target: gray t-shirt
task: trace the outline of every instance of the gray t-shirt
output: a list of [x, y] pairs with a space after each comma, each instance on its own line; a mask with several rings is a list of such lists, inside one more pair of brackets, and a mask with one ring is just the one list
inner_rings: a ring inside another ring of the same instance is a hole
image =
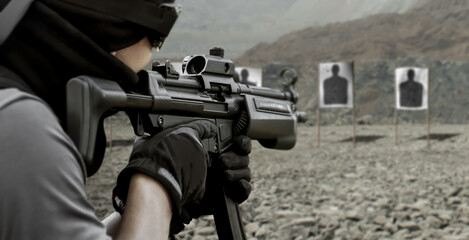
[[26, 239], [109, 239], [104, 226], [95, 215], [92, 207], [86, 198], [84, 176], [81, 165], [82, 160], [75, 146], [61, 127], [58, 120], [46, 104], [41, 100], [33, 96], [15, 89], [0, 90], [0, 240], [7, 239], [21, 240]]

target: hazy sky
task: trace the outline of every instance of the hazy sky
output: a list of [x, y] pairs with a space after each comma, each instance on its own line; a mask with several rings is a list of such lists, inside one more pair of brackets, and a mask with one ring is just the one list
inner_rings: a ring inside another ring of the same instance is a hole
[[162, 57], [176, 57], [181, 58], [186, 55], [208, 52], [209, 47], [218, 46], [224, 47], [228, 56], [237, 57], [245, 51], [260, 42], [273, 42], [279, 37], [292, 31], [333, 22], [351, 20], [375, 14], [390, 12], [402, 13], [412, 7], [418, 0], [235, 0], [180, 0], [176, 0], [182, 7], [182, 12], [162, 50], [158, 55]]

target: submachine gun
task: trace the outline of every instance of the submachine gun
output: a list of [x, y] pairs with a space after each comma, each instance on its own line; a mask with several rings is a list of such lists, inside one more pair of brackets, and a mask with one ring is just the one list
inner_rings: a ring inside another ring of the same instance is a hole
[[[283, 91], [267, 88], [244, 85], [234, 81], [235, 66], [232, 61], [223, 57], [224, 51], [220, 48], [212, 48], [209, 55], [197, 55], [186, 57], [183, 61], [183, 75], [175, 71], [170, 62], [153, 66], [153, 71], [143, 71], [139, 73], [139, 84], [135, 92], [125, 92], [116, 82], [87, 76], [81, 76], [71, 79], [67, 85], [67, 131], [77, 146], [84, 160], [90, 176], [96, 172], [101, 165], [101, 161], [93, 161], [98, 128], [104, 118], [109, 112], [126, 111], [129, 117], [136, 135], [155, 134], [169, 127], [199, 119], [209, 119], [217, 124], [217, 136], [203, 142], [204, 148], [212, 155], [220, 154], [232, 145], [232, 136], [242, 134], [258, 141], [263, 147], [277, 149], [291, 149], [295, 146], [297, 122], [303, 122], [307, 119], [305, 113], [297, 111], [295, 104], [298, 100], [298, 94], [294, 91], [293, 86], [297, 80], [296, 72], [292, 69], [284, 69], [281, 74], [286, 80]], [[246, 239], [237, 204], [224, 194], [223, 187], [219, 186], [219, 199], [215, 199], [214, 215], [217, 232], [220, 239]]]

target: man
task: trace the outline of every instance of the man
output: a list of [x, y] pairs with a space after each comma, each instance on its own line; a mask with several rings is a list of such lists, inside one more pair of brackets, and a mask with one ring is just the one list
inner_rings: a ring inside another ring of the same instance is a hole
[[[70, 78], [80, 75], [88, 75], [113, 80], [129, 91], [138, 81], [137, 72], [143, 68], [151, 58], [152, 47], [159, 48], [178, 16], [171, 0], [38, 0], [25, 5], [17, 12], [24, 15], [18, 23], [11, 27], [12, 31], [0, 43], [0, 190], [0, 239], [108, 239], [105, 227], [95, 216], [92, 207], [86, 199], [85, 186], [86, 168], [76, 148], [65, 132], [65, 85]], [[115, 239], [167, 239], [171, 224], [176, 233], [182, 223], [196, 217], [187, 206], [199, 205], [204, 194], [207, 171], [207, 152], [200, 147], [200, 140], [213, 136], [216, 127], [208, 121], [196, 121], [136, 141], [128, 165], [119, 176], [113, 199], [116, 209], [123, 214]], [[250, 193], [250, 173], [248, 169], [250, 144], [249, 139], [240, 137], [238, 152], [229, 152], [220, 156], [221, 163], [231, 160], [237, 164], [225, 167], [236, 192], [241, 193], [240, 201], [245, 200]], [[16, 4], [29, 1], [21, 0], [12, 0], [0, 3], [0, 20], [7, 10], [18, 9]], [[96, 160], [102, 158], [105, 146], [97, 146]], [[4, 25], [0, 25], [2, 34], [9, 31]]]

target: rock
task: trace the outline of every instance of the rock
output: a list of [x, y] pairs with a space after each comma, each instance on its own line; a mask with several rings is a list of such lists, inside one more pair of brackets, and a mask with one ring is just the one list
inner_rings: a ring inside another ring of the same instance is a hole
[[356, 178], [357, 176], [357, 174], [355, 173], [345, 173], [341, 175], [345, 178]]
[[404, 181], [408, 183], [412, 183], [418, 180], [418, 178], [416, 176], [412, 175], [405, 175], [403, 178]]
[[260, 227], [258, 222], [252, 222], [254, 223], [250, 223], [245, 226], [244, 229], [246, 233], [256, 233], [259, 229]]
[[350, 239], [352, 238], [350, 232], [347, 228], [339, 228], [337, 229], [336, 229], [334, 233], [334, 237], [340, 239]]
[[460, 191], [462, 192], [459, 192], [458, 196], [465, 197], [469, 197], [469, 188], [465, 188]]
[[445, 222], [441, 220], [441, 219], [434, 216], [428, 216], [425, 220], [423, 224], [424, 224], [424, 228], [430, 228], [439, 229], [446, 226]]
[[265, 212], [262, 212], [258, 215], [253, 218], [254, 221], [257, 221], [262, 223], [269, 222], [270, 222], [273, 217], [272, 218], [272, 213], [268, 210], [266, 208]]
[[337, 217], [321, 217], [319, 221], [319, 226], [323, 228], [333, 228], [339, 226], [339, 221]]
[[211, 223], [203, 219], [205, 218], [201, 217], [201, 218], [197, 219], [197, 224], [195, 224], [199, 227], [205, 227], [209, 225]]
[[216, 233], [216, 231], [214, 227], [210, 226], [208, 227], [206, 227], [196, 228], [195, 233], [197, 235], [210, 235]]
[[360, 211], [356, 210], [351, 210], [346, 212], [346, 219], [349, 219], [355, 221], [359, 221], [363, 219], [363, 215]]
[[420, 226], [415, 222], [411, 221], [407, 221], [405, 222], [401, 222], [397, 223], [398, 228], [401, 229], [406, 229], [410, 231], [415, 231], [420, 230]]
[[380, 226], [373, 224], [364, 223], [360, 223], [358, 226], [358, 227], [362, 232], [375, 231], [380, 228]]
[[277, 211], [276, 213], [275, 211], [275, 216], [280, 217], [284, 217], [293, 218], [301, 215], [301, 213], [294, 211]]
[[464, 202], [463, 204], [459, 205], [456, 210], [459, 214], [466, 216], [469, 216], [469, 205], [465, 204]]
[[461, 187], [457, 187], [455, 188], [451, 188], [446, 191], [445, 196], [447, 198], [456, 196], [464, 189]]
[[412, 211], [408, 210], [404, 211], [398, 211], [393, 213], [393, 214], [396, 219], [396, 220], [403, 221], [408, 220], [406, 219], [411, 219], [411, 217]]
[[407, 229], [402, 229], [392, 235], [392, 238], [395, 240], [401, 240], [406, 239], [407, 236], [409, 232]]
[[447, 203], [450, 205], [454, 205], [461, 204], [462, 201], [461, 198], [457, 197], [450, 197], [449, 199], [448, 197]]
[[411, 213], [410, 218], [414, 220], [420, 220], [424, 219], [427, 215], [427, 211], [425, 210], [421, 210], [423, 211], [418, 211]]
[[408, 204], [399, 203], [394, 209], [396, 211], [404, 211], [411, 208]]
[[206, 240], [206, 237], [201, 236], [199, 235], [196, 235], [190, 239], [197, 240]]
[[375, 201], [374, 205], [379, 208], [387, 208], [389, 204], [390, 200], [388, 198], [384, 197], [382, 198], [381, 198], [376, 201]]
[[379, 215], [373, 218], [373, 223], [374, 223], [378, 225], [385, 225], [386, 223], [391, 221], [391, 219], [389, 219], [384, 215]]
[[463, 216], [465, 217], [461, 217], [456, 221], [467, 225], [469, 225], [469, 217], [467, 217]]
[[291, 209], [291, 205], [289, 204], [283, 204], [279, 207], [284, 210], [289, 209]]
[[391, 234], [395, 233], [399, 230], [397, 226], [398, 225], [393, 224], [392, 221], [388, 221], [388, 223], [387, 221], [383, 227], [383, 229], [391, 233]]
[[363, 236], [363, 240], [382, 240], [390, 237], [390, 233], [385, 231], [379, 231], [375, 232], [368, 232]]
[[260, 237], [266, 235], [269, 231], [269, 229], [267, 225], [262, 225], [256, 232], [254, 236], [256, 237]]
[[298, 226], [296, 225], [309, 226], [315, 225], [318, 221], [319, 220], [313, 217], [304, 217], [306, 218], [301, 218], [292, 220], [291, 225]]
[[427, 199], [420, 199], [415, 203], [408, 206], [413, 210], [422, 211], [429, 208], [431, 205], [430, 201]]
[[423, 239], [443, 239], [443, 236], [447, 234], [443, 231], [439, 229], [424, 229], [421, 235]]
[[441, 219], [441, 220], [446, 221], [448, 222], [452, 220], [452, 211], [442, 210], [434, 210], [430, 212], [432, 213], [431, 214]]

